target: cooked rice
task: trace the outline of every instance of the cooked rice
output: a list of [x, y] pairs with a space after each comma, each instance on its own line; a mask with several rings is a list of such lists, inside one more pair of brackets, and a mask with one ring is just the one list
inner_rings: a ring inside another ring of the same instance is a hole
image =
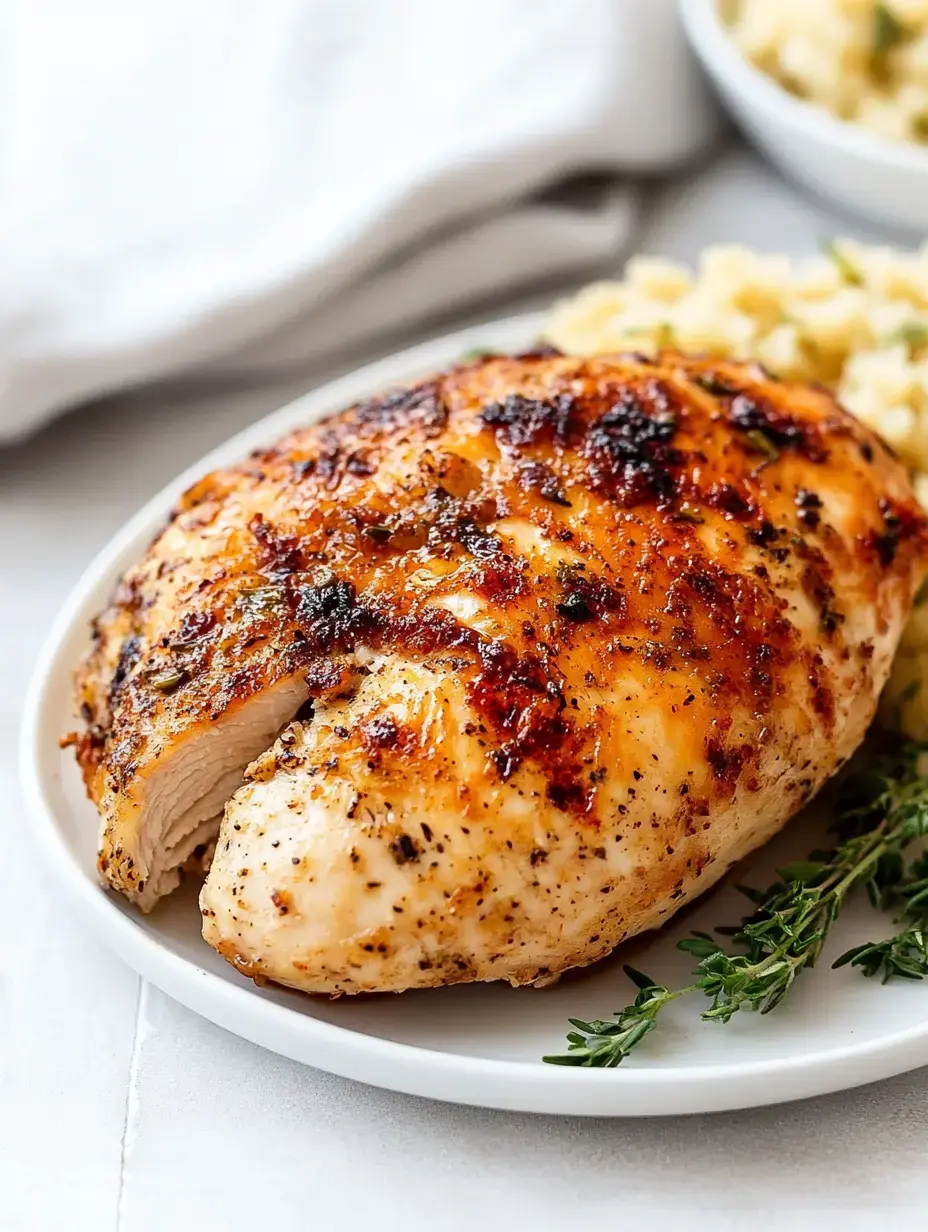
[[728, 0], [720, 6], [737, 47], [750, 62], [796, 96], [822, 107], [840, 119], [857, 124], [887, 139], [928, 144], [928, 0], [786, 0]]

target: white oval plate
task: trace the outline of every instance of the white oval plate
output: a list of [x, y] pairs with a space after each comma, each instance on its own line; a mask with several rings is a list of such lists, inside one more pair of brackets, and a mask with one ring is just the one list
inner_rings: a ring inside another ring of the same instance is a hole
[[[607, 1016], [633, 998], [634, 990], [620, 970], [625, 960], [665, 982], [685, 981], [692, 962], [673, 945], [691, 929], [738, 921], [745, 904], [734, 891], [723, 887], [657, 936], [640, 939], [606, 962], [544, 990], [482, 985], [329, 1002], [247, 982], [201, 941], [194, 886], [186, 888], [147, 918], [98, 885], [95, 872], [97, 818], [83, 791], [71, 754], [59, 752], [57, 740], [73, 723], [70, 698], [72, 668], [87, 641], [89, 619], [102, 605], [118, 572], [142, 553], [179, 493], [208, 469], [228, 463], [285, 432], [381, 389], [443, 367], [472, 346], [523, 349], [535, 338], [540, 319], [533, 316], [497, 321], [416, 347], [316, 390], [243, 432], [196, 464], [145, 506], [94, 561], [63, 608], [47, 641], [30, 688], [22, 744], [22, 778], [37, 832], [62, 891], [104, 942], [146, 978], [187, 1006], [227, 1029], [293, 1059], [378, 1086], [444, 1100], [512, 1110], [589, 1115], [646, 1115], [721, 1110], [784, 1101], [858, 1085], [928, 1063], [928, 985], [902, 983], [880, 986], [847, 969], [832, 972], [827, 964], [801, 980], [785, 1005], [767, 1018], [745, 1013], [725, 1026], [700, 1022], [698, 1001], [688, 998], [671, 1006], [659, 1028], [619, 1070], [584, 1070], [543, 1065], [541, 1054], [562, 1049], [567, 1016]], [[813, 821], [800, 817], [740, 877], [762, 882], [776, 863], [803, 855], [815, 844]], [[826, 959], [886, 927], [862, 904], [840, 921]]]

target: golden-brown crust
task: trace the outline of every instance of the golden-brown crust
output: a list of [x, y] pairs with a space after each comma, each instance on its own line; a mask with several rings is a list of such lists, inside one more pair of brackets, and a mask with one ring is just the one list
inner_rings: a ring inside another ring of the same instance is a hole
[[[886, 629], [909, 602], [926, 553], [926, 529], [903, 469], [886, 448], [822, 391], [774, 381], [758, 367], [664, 353], [653, 361], [634, 356], [581, 360], [545, 353], [484, 359], [351, 408], [201, 480], [186, 493], [144, 560], [127, 574], [95, 628], [95, 643], [77, 678], [85, 729], [77, 750], [90, 793], [106, 815], [165, 744], [198, 725], [208, 724], [285, 677], [305, 677], [311, 697], [331, 698], [352, 687], [352, 652], [360, 645], [413, 658], [439, 654], [460, 679], [478, 720], [489, 772], [505, 783], [525, 765], [543, 776], [548, 805], [574, 818], [592, 847], [604, 819], [598, 795], [603, 758], [621, 756], [604, 715], [577, 703], [576, 683], [596, 684], [635, 670], [643, 680], [678, 682], [670, 712], [698, 733], [698, 792], [685, 781], [670, 784], [682, 830], [696, 830], [717, 802], [758, 789], [766, 726], [787, 694], [800, 704], [810, 734], [828, 737], [850, 681], [872, 679], [873, 639], [857, 639], [847, 602], [870, 605]], [[517, 521], [562, 553], [561, 564], [542, 574], [505, 528]], [[464, 593], [493, 609], [493, 633], [463, 620], [441, 602]], [[366, 729], [353, 735], [376, 764], [378, 736]], [[420, 594], [415, 578], [422, 569], [449, 576]], [[750, 740], [738, 735], [735, 714], [753, 716]], [[121, 867], [117, 884], [132, 884], [131, 871]], [[411, 739], [408, 759], [426, 758]], [[403, 742], [392, 732], [391, 756]]]
[[[332, 659], [358, 638], [416, 650], [459, 648], [474, 676], [473, 690], [497, 735], [501, 760], [533, 754], [571, 730], [556, 683], [557, 649], [596, 637], [607, 659], [630, 652], [614, 641], [619, 632], [636, 636], [636, 653], [661, 671], [673, 664], [698, 663], [721, 712], [734, 700], [765, 706], [770, 682], [760, 664], [773, 657], [780, 666], [794, 654], [782, 602], [755, 568], [745, 574], [740, 544], [747, 538], [774, 562], [800, 561], [805, 583], [821, 610], [823, 637], [840, 640], [842, 613], [831, 605], [831, 575], [853, 561], [874, 562], [872, 600], [882, 569], [905, 569], [923, 547], [923, 520], [909, 494], [881, 497], [888, 478], [902, 479], [883, 446], [824, 394], [773, 382], [757, 370], [665, 354], [656, 362], [542, 359], [487, 359], [397, 395], [379, 398], [288, 437], [238, 466], [206, 477], [185, 494], [147, 559], [120, 584], [111, 608], [97, 624], [98, 646], [79, 678], [82, 711], [91, 735], [81, 744], [81, 762], [91, 774], [101, 766], [116, 789], [132, 772], [149, 724], [179, 726], [220, 712], [287, 671], [308, 670], [318, 690], [338, 686]], [[473, 559], [473, 590], [507, 610], [514, 635], [508, 646], [485, 645], [445, 614], [418, 610], [403, 581], [424, 555]], [[590, 562], [586, 569], [563, 569], [561, 577], [530, 578], [484, 527], [516, 512]], [[813, 469], [838, 451], [842, 468], [874, 479], [871, 500], [858, 506], [856, 534], [836, 542], [819, 522]], [[377, 482], [394, 449], [421, 448], [419, 484]], [[515, 695], [534, 716], [513, 749], [505, 716]], [[711, 559], [700, 545], [696, 527], [708, 522], [719, 528], [723, 544]], [[188, 559], [189, 542], [216, 529], [214, 550]], [[814, 686], [826, 721], [833, 705], [827, 679]], [[601, 535], [616, 539], [613, 560], [599, 560]], [[774, 464], [756, 442], [762, 436], [780, 453]], [[552, 616], [535, 629], [541, 599]], [[119, 740], [111, 738], [110, 714], [118, 715]], [[803, 483], [789, 481], [799, 458]]]

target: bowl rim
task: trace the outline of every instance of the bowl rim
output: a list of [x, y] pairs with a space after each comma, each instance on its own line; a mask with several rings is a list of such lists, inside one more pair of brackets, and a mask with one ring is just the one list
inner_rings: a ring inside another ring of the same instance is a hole
[[772, 78], [755, 67], [736, 47], [719, 13], [718, 0], [678, 0], [681, 21], [691, 46], [707, 74], [718, 83], [729, 86], [773, 122], [837, 148], [845, 155], [899, 171], [928, 176], [928, 149], [910, 142], [894, 141], [875, 134], [855, 123], [837, 118], [821, 106], [794, 96]]

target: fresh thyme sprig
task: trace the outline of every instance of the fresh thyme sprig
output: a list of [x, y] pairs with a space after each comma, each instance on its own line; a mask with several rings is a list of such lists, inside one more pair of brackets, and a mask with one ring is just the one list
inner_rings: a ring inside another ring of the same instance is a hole
[[904, 929], [884, 941], [864, 944], [848, 951], [835, 962], [834, 967], [846, 965], [858, 967], [863, 975], [869, 977], [881, 975], [883, 984], [893, 977], [919, 980], [928, 974], [928, 932], [921, 924]]
[[646, 1035], [655, 1028], [658, 1013], [669, 1002], [694, 990], [690, 987], [673, 991], [656, 983], [633, 967], [625, 966], [624, 971], [640, 990], [633, 1004], [620, 1011], [611, 1020], [596, 1020], [589, 1022], [572, 1018], [567, 1021], [576, 1029], [567, 1035], [570, 1051], [565, 1054], [546, 1056], [542, 1059], [548, 1063], [605, 1067], [616, 1067]]
[[863, 886], [875, 908], [900, 908], [907, 927], [887, 941], [858, 946], [842, 955], [834, 965], [856, 965], [864, 974], [918, 978], [928, 973], [928, 857], [922, 856], [906, 866], [904, 852], [913, 840], [928, 835], [928, 776], [920, 773], [921, 747], [910, 745], [873, 759], [866, 771], [848, 776], [838, 800], [832, 829], [838, 841], [831, 849], [779, 870], [780, 879], [764, 892], [742, 887], [755, 908], [736, 928], [716, 930], [731, 935], [733, 954], [708, 933], [698, 933], [678, 943], [678, 948], [700, 959], [691, 983], [674, 991], [629, 966], [624, 969], [639, 989], [636, 1000], [609, 1019], [589, 1021], [570, 1019], [567, 1051], [542, 1058], [551, 1064], [614, 1068], [655, 1028], [663, 1006], [689, 994], [700, 993], [711, 1001], [701, 1015], [704, 1020], [727, 1022], [743, 1007], [765, 1014], [780, 1004], [801, 972], [814, 966], [831, 929], [852, 891]]
[[848, 965], [858, 968], [865, 977], [881, 976], [884, 984], [892, 978], [921, 979], [928, 975], [928, 854], [923, 853], [907, 867], [902, 859], [886, 862], [882, 882], [878, 888], [880, 907], [897, 910], [896, 923], [903, 925], [898, 932], [882, 941], [864, 943], [845, 952], [833, 965], [837, 967]]

